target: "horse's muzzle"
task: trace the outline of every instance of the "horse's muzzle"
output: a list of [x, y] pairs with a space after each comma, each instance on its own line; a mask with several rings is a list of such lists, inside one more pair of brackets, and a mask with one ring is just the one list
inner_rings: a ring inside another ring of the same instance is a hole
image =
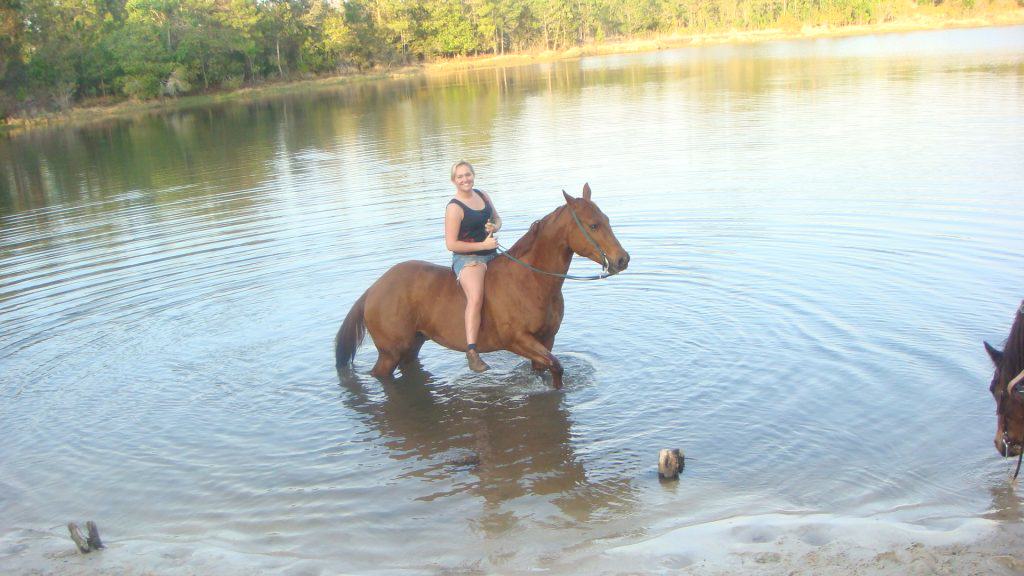
[[609, 269], [608, 271], [612, 274], [616, 274], [626, 269], [628, 265], [630, 258], [628, 253], [623, 253], [620, 257], [615, 260], [609, 262]]
[[998, 452], [1005, 457], [1014, 457], [1019, 456], [1024, 448], [1021, 444], [1008, 442], [1005, 437], [997, 437], [995, 441], [995, 445]]

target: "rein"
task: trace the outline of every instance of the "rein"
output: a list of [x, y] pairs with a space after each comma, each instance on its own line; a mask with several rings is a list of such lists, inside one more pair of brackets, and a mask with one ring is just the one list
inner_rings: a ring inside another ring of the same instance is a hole
[[1016, 482], [1021, 467], [1022, 459], [1024, 459], [1024, 450], [1022, 450], [1021, 454], [1018, 455], [1018, 460], [1014, 474], [1012, 480]]
[[573, 209], [571, 205], [567, 205], [574, 221], [584, 236], [597, 250], [600, 254], [602, 259], [602, 273], [597, 275], [587, 276], [580, 276], [551, 272], [539, 269], [509, 254], [507, 249], [498, 243], [499, 254], [535, 272], [551, 276], [572, 280], [587, 281], [603, 279], [614, 275], [608, 271], [609, 267], [609, 262], [606, 254], [603, 250], [587, 231]]
[[499, 255], [506, 257], [515, 262], [535, 272], [546, 275], [570, 280], [587, 281], [605, 279], [613, 274], [606, 272], [602, 272], [601, 274], [588, 276], [580, 276], [551, 272], [539, 269], [508, 254], [507, 250], [503, 245], [498, 244]]

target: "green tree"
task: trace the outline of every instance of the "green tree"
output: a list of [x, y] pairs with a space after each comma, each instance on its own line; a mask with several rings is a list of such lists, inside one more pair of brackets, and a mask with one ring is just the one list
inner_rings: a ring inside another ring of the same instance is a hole
[[4, 78], [12, 63], [20, 62], [21, 58], [22, 38], [24, 23], [21, 13], [21, 5], [19, 0], [0, 0], [0, 81]]
[[114, 53], [124, 73], [119, 80], [122, 90], [130, 97], [144, 99], [160, 95], [162, 84], [177, 66], [173, 56], [177, 48], [178, 35], [172, 32], [180, 31], [179, 14], [180, 6], [178, 0], [127, 0], [125, 23], [116, 33], [112, 44]]
[[192, 77], [202, 80], [203, 86], [207, 89], [213, 84], [218, 84], [228, 77], [243, 74], [251, 41], [241, 24], [255, 21], [255, 10], [253, 6], [249, 15], [244, 11], [252, 5], [242, 2], [230, 3], [226, 0], [182, 0], [179, 15], [178, 41], [175, 53], [175, 61], [186, 68]]
[[265, 0], [259, 4], [259, 14], [258, 27], [264, 42], [264, 57], [276, 70], [278, 76], [284, 79], [300, 62], [301, 47], [305, 44], [306, 30], [301, 18], [307, 9], [307, 3], [302, 0]]
[[561, 49], [576, 44], [575, 39], [576, 28], [575, 23], [577, 18], [574, 12], [575, 3], [568, 0], [529, 0], [530, 11], [537, 20], [542, 44], [545, 49]]
[[24, 72], [22, 56], [22, 50], [24, 22], [21, 16], [21, 5], [19, 0], [0, 0], [0, 122], [14, 112], [19, 96], [16, 92], [16, 88], [24, 81]]
[[426, 14], [426, 22], [424, 26], [424, 31], [429, 40], [426, 46], [426, 52], [428, 56], [437, 55], [444, 56], [465, 55], [478, 51], [478, 46], [467, 6], [461, 2], [451, 2], [444, 0], [429, 0], [423, 4]]

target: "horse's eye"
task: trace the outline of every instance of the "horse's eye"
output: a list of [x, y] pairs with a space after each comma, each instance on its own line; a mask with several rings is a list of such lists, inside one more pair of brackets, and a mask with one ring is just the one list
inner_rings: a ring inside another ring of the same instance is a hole
[[595, 231], [598, 229], [599, 225], [597, 224], [592, 224], [589, 226], [590, 230]]

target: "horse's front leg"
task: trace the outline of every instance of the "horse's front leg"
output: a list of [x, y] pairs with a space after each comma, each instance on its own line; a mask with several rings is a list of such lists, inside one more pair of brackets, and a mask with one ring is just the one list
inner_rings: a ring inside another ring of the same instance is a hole
[[531, 335], [521, 335], [509, 349], [512, 352], [530, 360], [535, 369], [549, 369], [552, 374], [553, 385], [555, 389], [561, 389], [562, 385], [563, 368], [558, 360], [543, 343]]
[[[547, 337], [539, 338], [539, 340], [546, 350], [550, 351], [553, 350], [554, 337], [553, 335]], [[537, 372], [542, 372], [547, 369], [547, 366], [539, 362], [535, 361], [531, 361], [532, 368]]]

